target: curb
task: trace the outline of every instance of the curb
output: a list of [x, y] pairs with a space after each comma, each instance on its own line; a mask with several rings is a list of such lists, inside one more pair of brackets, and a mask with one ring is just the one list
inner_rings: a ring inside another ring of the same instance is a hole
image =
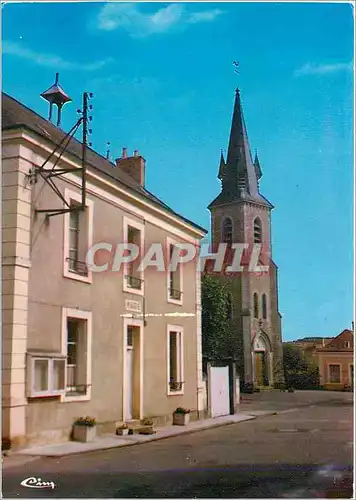
[[[129, 441], [126, 443], [122, 443], [115, 446], [105, 447], [94, 449], [85, 449], [71, 453], [38, 455], [32, 455], [15, 451], [14, 455], [23, 457], [27, 456], [30, 460], [34, 460], [38, 458], [63, 458], [63, 457], [80, 455], [86, 453], [94, 453], [132, 446], [141, 445], [152, 442], [187, 435], [225, 426], [239, 423], [256, 419], [256, 416], [248, 415], [242, 420], [236, 421], [231, 420], [214, 424], [206, 427], [189, 429], [169, 435], [159, 435], [140, 441]], [[9, 463], [8, 467], [15, 467], [17, 464], [10, 465]]]

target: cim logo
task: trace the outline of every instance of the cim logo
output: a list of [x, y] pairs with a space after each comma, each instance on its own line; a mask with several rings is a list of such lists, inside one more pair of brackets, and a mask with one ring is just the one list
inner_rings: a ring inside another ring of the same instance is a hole
[[44, 481], [40, 478], [32, 477], [30, 477], [25, 479], [20, 483], [23, 487], [39, 489], [49, 488], [54, 489], [56, 484], [52, 481]]

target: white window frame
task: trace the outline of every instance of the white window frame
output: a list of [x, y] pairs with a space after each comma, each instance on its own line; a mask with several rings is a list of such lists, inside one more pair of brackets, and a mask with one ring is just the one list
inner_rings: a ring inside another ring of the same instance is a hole
[[183, 287], [183, 266], [181, 261], [183, 257], [180, 257], [179, 268], [179, 280], [181, 296], [180, 300], [175, 299], [170, 296], [170, 249], [171, 245], [175, 246], [179, 246], [180, 242], [170, 237], [166, 237], [166, 244], [167, 266], [166, 276], [167, 286], [167, 302], [173, 304], [183, 306], [183, 298], [184, 294]]
[[[328, 363], [327, 366], [327, 379], [329, 384], [341, 384], [342, 382], [342, 372], [341, 363], [338, 363], [334, 362], [332, 363]], [[339, 374], [340, 372], [339, 382], [331, 381], [330, 378], [330, 366], [339, 366]]]
[[[52, 354], [42, 353], [27, 353], [27, 397], [31, 398], [54, 397], [63, 395], [65, 391], [65, 358], [60, 354]], [[47, 361], [48, 368], [47, 371], [47, 390], [43, 391], [35, 391], [35, 362], [39, 360], [42, 361]], [[59, 361], [64, 363], [64, 385], [63, 389], [53, 389], [54, 373], [54, 361]]]
[[[62, 354], [67, 358], [67, 322], [68, 318], [78, 319], [86, 321], [86, 353], [87, 357], [86, 362], [86, 381], [87, 390], [85, 395], [74, 395], [70, 396], [65, 393], [61, 395], [61, 402], [87, 401], [91, 399], [92, 368], [92, 313], [89, 311], [67, 308], [62, 308]], [[67, 387], [67, 370], [65, 370], [65, 390]]]
[[[91, 284], [92, 282], [92, 271], [88, 269], [88, 276], [83, 276], [70, 270], [69, 261], [69, 243], [70, 221], [70, 212], [66, 212], [64, 215], [64, 237], [63, 268], [63, 275], [64, 277]], [[93, 243], [93, 216], [94, 204], [92, 200], [86, 199], [86, 209], [88, 225], [88, 249], [92, 247]], [[64, 197], [69, 206], [73, 202], [80, 203], [83, 201], [80, 193], [70, 190], [66, 187]]]
[[[167, 396], [184, 395], [184, 328], [181, 326], [168, 324], [167, 327]], [[178, 382], [182, 382], [182, 388], [176, 391], [172, 391], [170, 387], [170, 332], [178, 332], [178, 346], [179, 352], [177, 353], [178, 361], [178, 368], [179, 378]]]
[[[132, 227], [140, 231], [141, 235], [140, 242], [140, 259], [142, 260], [144, 255], [145, 235], [145, 225], [135, 220], [125, 216], [123, 218], [123, 243], [128, 242], [128, 228]], [[126, 292], [142, 296], [144, 295], [145, 282], [144, 281], [144, 270], [139, 271], [141, 283], [141, 289], [136, 289], [129, 286], [128, 285], [126, 276], [128, 275], [128, 263], [123, 263], [123, 291]]]

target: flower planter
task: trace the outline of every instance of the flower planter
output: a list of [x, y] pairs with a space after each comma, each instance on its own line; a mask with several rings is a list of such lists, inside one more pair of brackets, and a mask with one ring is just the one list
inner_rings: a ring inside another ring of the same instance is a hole
[[188, 413], [173, 413], [173, 425], [178, 425], [183, 426], [188, 424], [190, 420], [190, 414]]
[[74, 441], [85, 442], [90, 442], [94, 440], [96, 436], [96, 426], [94, 426], [78, 425], [74, 424], [73, 429], [73, 439]]
[[129, 430], [128, 428], [124, 428], [122, 429], [118, 428], [117, 430], [116, 428], [116, 435], [118, 435], [125, 436], [129, 434]]

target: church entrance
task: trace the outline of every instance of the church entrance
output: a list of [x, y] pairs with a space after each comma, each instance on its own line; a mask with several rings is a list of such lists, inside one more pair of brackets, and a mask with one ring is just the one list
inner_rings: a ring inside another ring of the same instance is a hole
[[266, 356], [266, 352], [256, 352], [255, 355], [255, 371], [256, 381], [258, 386], [267, 386], [269, 385], [268, 376], [268, 370]]
[[253, 357], [254, 385], [261, 387], [265, 386], [269, 386], [273, 381], [271, 379], [271, 354], [270, 343], [267, 335], [262, 332], [257, 335], [253, 344]]

